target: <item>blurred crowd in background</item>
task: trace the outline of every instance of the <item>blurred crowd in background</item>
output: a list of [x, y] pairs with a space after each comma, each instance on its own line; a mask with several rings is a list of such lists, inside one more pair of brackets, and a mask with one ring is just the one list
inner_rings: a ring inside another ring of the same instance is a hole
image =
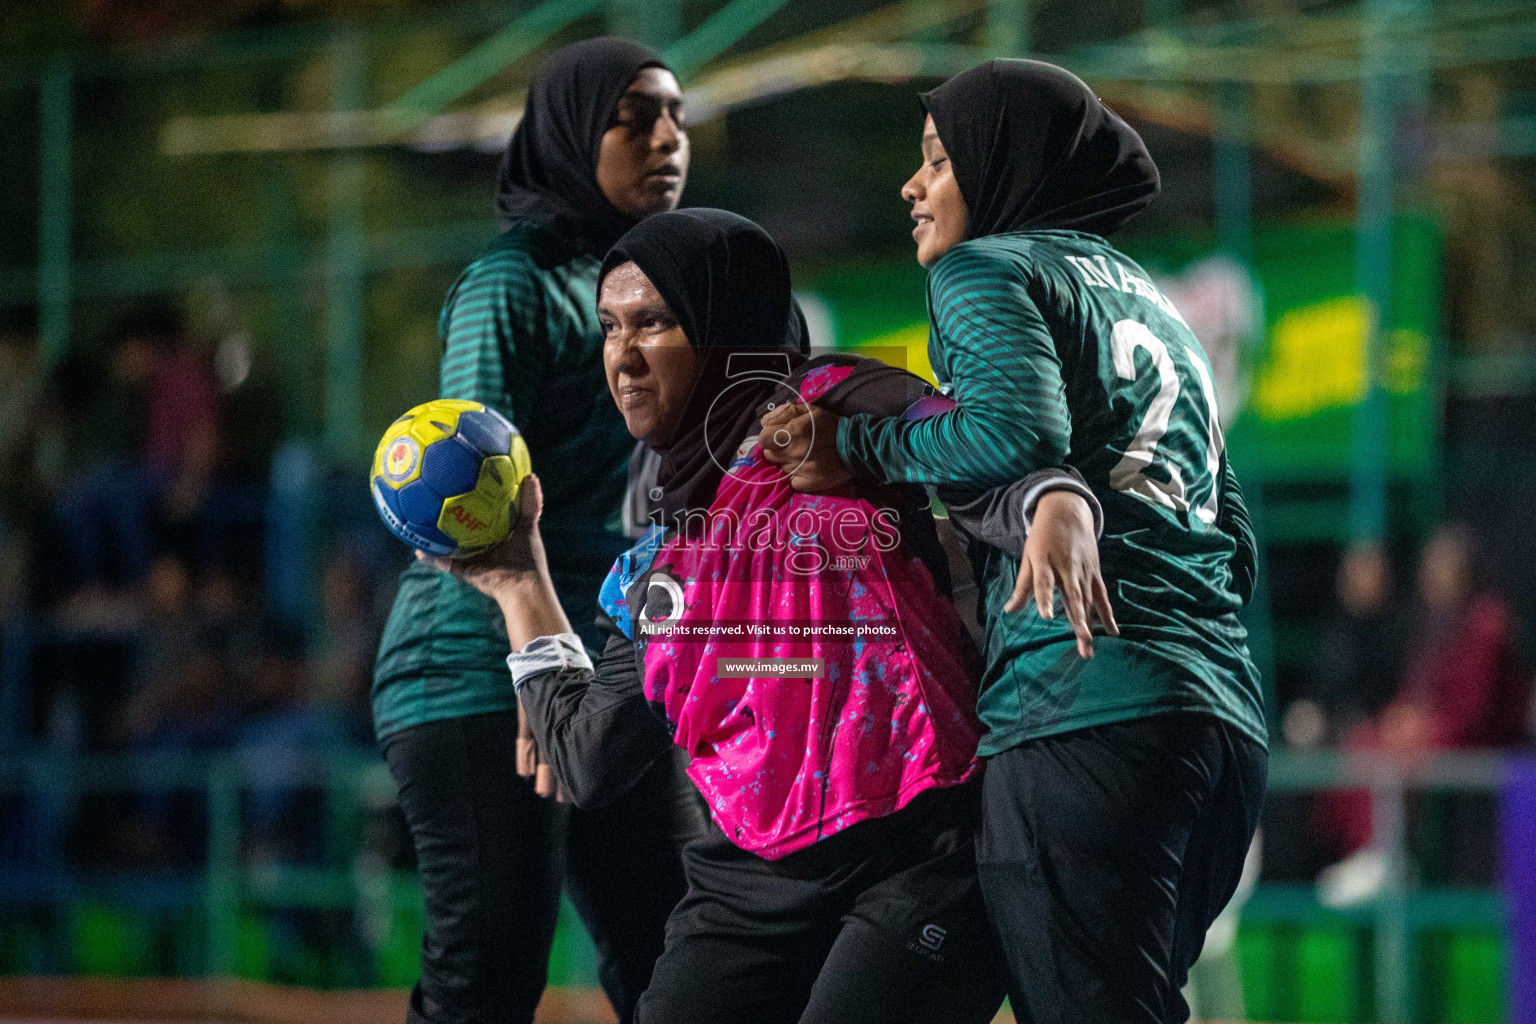
[[[1333, 747], [1348, 753], [1386, 755], [1412, 762], [1435, 752], [1476, 749], [1509, 750], [1529, 747], [1534, 736], [1531, 672], [1523, 651], [1520, 625], [1509, 602], [1489, 585], [1481, 542], [1470, 526], [1452, 523], [1439, 528], [1412, 557], [1399, 566], [1379, 544], [1359, 545], [1343, 551], [1337, 571], [1334, 598], [1310, 679], [1283, 707], [1280, 722], [1270, 724], [1275, 747], [1305, 750]], [[1301, 807], [1280, 800], [1274, 812], [1292, 819], [1272, 851], [1282, 856], [1271, 870], [1305, 876], [1322, 863], [1319, 893], [1325, 904], [1347, 907], [1376, 895], [1388, 870], [1381, 851], [1372, 845], [1375, 824], [1370, 793], [1347, 789], [1313, 794]], [[1463, 796], [1416, 815], [1418, 849], [1434, 882], [1461, 885], [1489, 884], [1498, 877], [1493, 800]]]
[[[106, 367], [69, 360], [45, 378], [37, 371], [35, 318], [23, 311], [0, 326], [0, 523], [0, 616], [6, 623], [7, 736], [23, 745], [77, 753], [164, 753], [234, 750], [257, 759], [297, 750], [371, 743], [369, 687], [378, 634], [399, 557], [386, 568], [377, 564], [378, 545], [348, 548], [344, 538], [321, 561], [314, 616], [272, 614], [264, 584], [265, 482], [233, 471], [225, 458], [232, 428], [209, 351], [187, 331], [178, 305], [164, 301], [125, 314], [104, 347]], [[152, 797], [97, 806], [74, 828], [69, 846], [80, 867], [143, 869], [196, 862], [204, 853], [203, 829], [180, 808]], [[249, 854], [305, 860], [313, 837], [293, 822], [282, 798], [255, 813]]]

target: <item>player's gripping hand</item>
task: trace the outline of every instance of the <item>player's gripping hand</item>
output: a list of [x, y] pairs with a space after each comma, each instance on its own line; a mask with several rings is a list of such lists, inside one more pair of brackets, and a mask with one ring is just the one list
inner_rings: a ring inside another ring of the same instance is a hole
[[772, 410], [762, 418], [758, 443], [765, 460], [780, 467], [789, 476], [792, 488], [798, 492], [822, 494], [844, 491], [851, 487], [852, 476], [837, 450], [839, 415], [813, 405], [787, 403]]
[[457, 577], [498, 602], [517, 585], [548, 578], [547, 560], [538, 525], [542, 509], [542, 491], [538, 477], [530, 472], [520, 487], [512, 528], [501, 542], [474, 556], [458, 559], [434, 556], [418, 550], [415, 557]]
[[[538, 526], [542, 505], [541, 487], [536, 475], [529, 474], [521, 485], [514, 524], [506, 539], [472, 558], [456, 559], [432, 556], [418, 550], [415, 557], [442, 571], [456, 576], [505, 607], [508, 602], [517, 600], [516, 594], [518, 587], [549, 580], [547, 561]], [[535, 792], [540, 796], [566, 800], [552, 769], [544, 759], [522, 707], [519, 702], [519, 728], [515, 746], [515, 766], [519, 775], [533, 779]]]
[[1120, 635], [1101, 573], [1093, 514], [1087, 503], [1071, 492], [1055, 491], [1043, 495], [1037, 502], [1012, 596], [1003, 609], [1010, 614], [1024, 607], [1032, 595], [1042, 618], [1054, 618], [1054, 590], [1061, 589], [1080, 657], [1093, 658], [1093, 637], [1090, 626], [1090, 615], [1096, 617], [1110, 635]]

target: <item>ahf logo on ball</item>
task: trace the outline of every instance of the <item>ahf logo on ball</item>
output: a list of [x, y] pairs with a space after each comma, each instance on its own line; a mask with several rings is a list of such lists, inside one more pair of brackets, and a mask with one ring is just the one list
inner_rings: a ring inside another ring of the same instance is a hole
[[470, 532], [477, 532], [485, 527], [486, 523], [480, 519], [461, 504], [446, 507], [446, 511], [453, 519]]

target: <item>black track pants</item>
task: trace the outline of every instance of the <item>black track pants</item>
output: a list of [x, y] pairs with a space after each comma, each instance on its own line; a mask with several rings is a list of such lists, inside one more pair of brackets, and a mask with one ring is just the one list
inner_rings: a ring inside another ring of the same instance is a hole
[[636, 1017], [641, 1024], [894, 1024], [985, 1024], [1002, 1002], [1005, 976], [985, 915], [976, 879], [973, 838], [979, 792], [975, 785], [925, 793], [899, 812], [862, 823], [773, 862], [738, 849], [716, 827], [683, 852], [690, 890], [668, 923], [667, 944]]
[[988, 909], [1009, 966], [1011, 1005], [1020, 1024], [1182, 1024], [1190, 1013], [1180, 992], [1201, 949], [1207, 929], [1234, 893], [1263, 802], [1268, 759], [1264, 749], [1214, 716], [1172, 713], [1031, 740], [988, 759], [984, 779], [983, 823], [977, 849], [978, 867]]
[[410, 1024], [529, 1024], [544, 988], [563, 881], [600, 954], [600, 979], [622, 1021], [629, 1022], [661, 949], [667, 916], [685, 891], [679, 847], [702, 827], [690, 783], [664, 758], [628, 794], [606, 807], [581, 812], [534, 794], [531, 782], [515, 774], [516, 712], [504, 712], [442, 720], [403, 730], [385, 740], [384, 751], [415, 846], [428, 910], [421, 979], [411, 996]]

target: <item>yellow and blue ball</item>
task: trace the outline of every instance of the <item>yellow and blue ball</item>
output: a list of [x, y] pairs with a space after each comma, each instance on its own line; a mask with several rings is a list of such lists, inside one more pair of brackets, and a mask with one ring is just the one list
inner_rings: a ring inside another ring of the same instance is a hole
[[411, 546], [436, 556], [469, 557], [504, 539], [511, 529], [517, 496], [531, 465], [526, 445], [516, 428], [503, 416], [479, 402], [439, 399], [413, 408], [389, 426], [376, 450], [371, 475], [371, 489], [376, 509], [391, 532]]

